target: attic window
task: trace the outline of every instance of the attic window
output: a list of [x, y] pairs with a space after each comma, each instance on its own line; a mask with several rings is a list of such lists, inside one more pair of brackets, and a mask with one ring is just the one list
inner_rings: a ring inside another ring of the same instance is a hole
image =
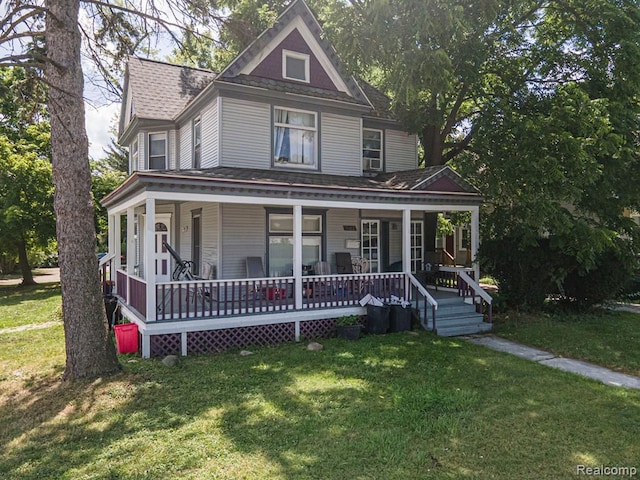
[[310, 81], [309, 76], [309, 55], [286, 50], [282, 50], [283, 58], [282, 60], [283, 70], [282, 74], [284, 79], [304, 82], [309, 83]]

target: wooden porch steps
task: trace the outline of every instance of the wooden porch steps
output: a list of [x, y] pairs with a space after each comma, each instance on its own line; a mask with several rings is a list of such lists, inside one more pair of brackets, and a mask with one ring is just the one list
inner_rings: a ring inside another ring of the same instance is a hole
[[[438, 303], [438, 308], [436, 312], [436, 319], [437, 335], [446, 337], [475, 334], [486, 332], [491, 330], [492, 324], [485, 322], [482, 314], [476, 312], [475, 305], [465, 302], [465, 299], [452, 293], [445, 292], [434, 294], [436, 292], [431, 292]], [[429, 308], [426, 313], [422, 307], [420, 310], [420, 317], [428, 330], [432, 329], [433, 323], [432, 315]]]

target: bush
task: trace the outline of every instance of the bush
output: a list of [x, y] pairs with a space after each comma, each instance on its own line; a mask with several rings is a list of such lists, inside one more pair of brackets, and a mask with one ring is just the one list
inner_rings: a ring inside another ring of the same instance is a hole
[[571, 305], [578, 308], [586, 308], [618, 297], [633, 274], [636, 264], [633, 253], [629, 251], [625, 242], [621, 240], [598, 255], [592, 268], [585, 270], [576, 259], [562, 251], [555, 249], [549, 239], [538, 239], [524, 248], [519, 238], [507, 238], [485, 241], [480, 249], [479, 257], [483, 270], [498, 280], [501, 296], [507, 308], [526, 310], [541, 310], [550, 295], [556, 295]]

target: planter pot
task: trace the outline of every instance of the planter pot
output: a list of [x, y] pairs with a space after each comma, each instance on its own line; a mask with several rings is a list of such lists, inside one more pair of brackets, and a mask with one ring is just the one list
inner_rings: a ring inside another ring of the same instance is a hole
[[358, 340], [361, 335], [361, 325], [349, 325], [345, 326], [336, 326], [338, 338], [339, 337], [349, 340]]
[[387, 333], [389, 327], [390, 307], [386, 305], [382, 306], [367, 305], [367, 317], [365, 325], [365, 329], [367, 333], [376, 334], [382, 334]]
[[390, 323], [389, 332], [397, 332], [406, 331], [411, 329], [412, 312], [410, 308], [404, 308], [400, 305], [392, 305], [390, 313]]

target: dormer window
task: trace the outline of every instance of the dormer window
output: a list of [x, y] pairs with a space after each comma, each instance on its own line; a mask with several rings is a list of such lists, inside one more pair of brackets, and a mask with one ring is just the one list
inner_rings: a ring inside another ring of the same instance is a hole
[[307, 83], [310, 83], [309, 62], [309, 55], [286, 50], [282, 50], [283, 57], [282, 62], [283, 70], [282, 75], [284, 79], [299, 81]]

